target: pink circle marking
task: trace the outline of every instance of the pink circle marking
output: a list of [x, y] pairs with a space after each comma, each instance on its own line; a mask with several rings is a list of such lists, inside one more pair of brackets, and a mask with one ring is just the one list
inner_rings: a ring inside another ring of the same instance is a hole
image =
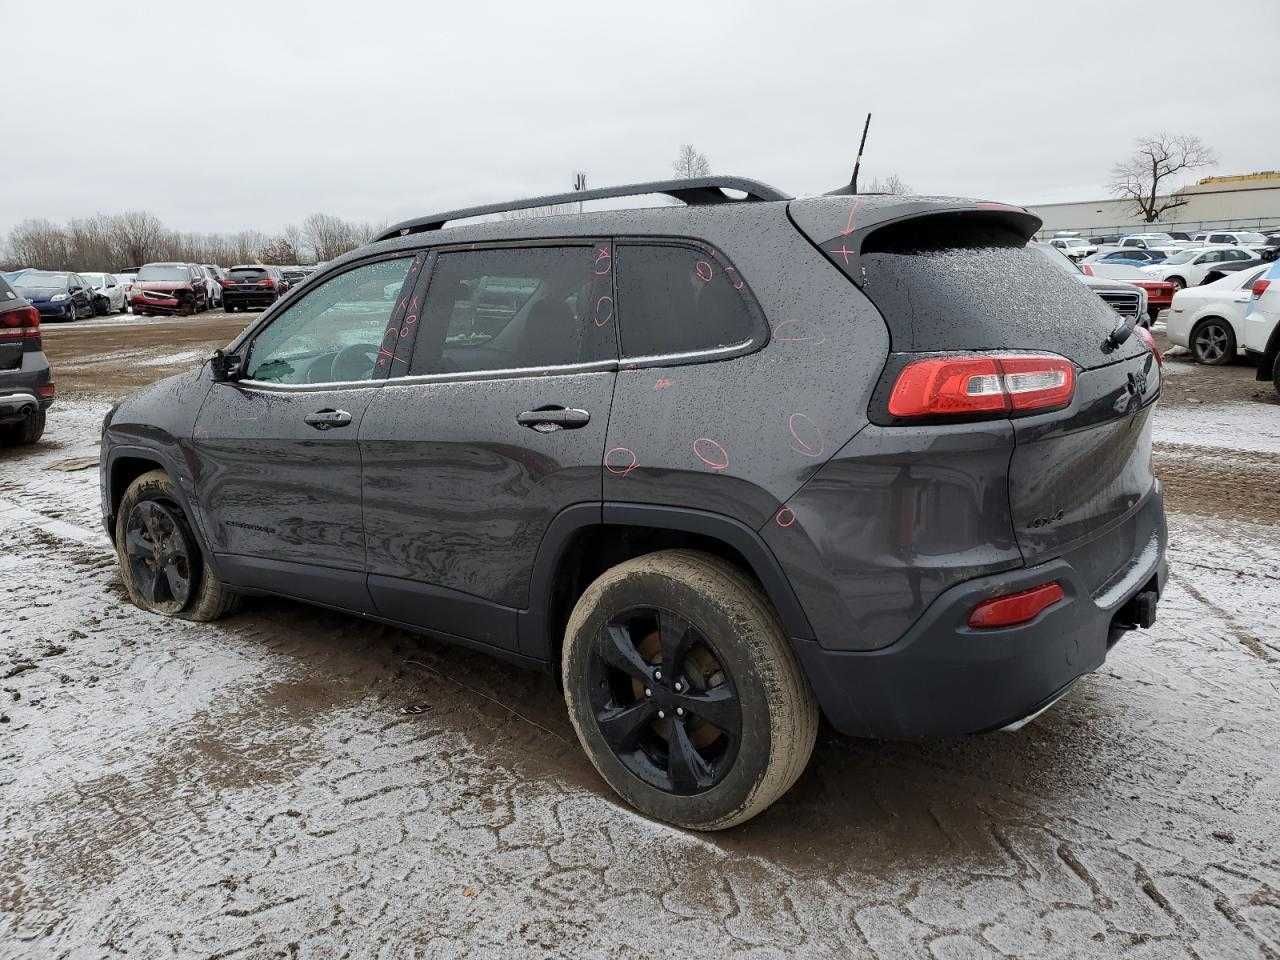
[[733, 286], [735, 290], [741, 290], [745, 286], [744, 282], [738, 274], [735, 268], [731, 267], [726, 267], [726, 273], [735, 275], [734, 276]]
[[[604, 458], [604, 467], [612, 474], [619, 477], [624, 477], [634, 470], [638, 464], [636, 454], [629, 448], [618, 446], [607, 451]], [[628, 458], [629, 462], [618, 462]], [[620, 453], [621, 458], [613, 456]], [[613, 457], [614, 463], [610, 462]]]
[[698, 260], [695, 265], [695, 272], [699, 279], [705, 282], [709, 282], [713, 276], [713, 269], [711, 264], [705, 260]]
[[[597, 327], [603, 327], [611, 320], [613, 311], [613, 301], [612, 297], [606, 295], [600, 297], [596, 302], [594, 310], [594, 322]], [[608, 303], [608, 313], [602, 319], [600, 315], [601, 305], [606, 302]]]
[[[788, 429], [793, 440], [792, 449], [805, 456], [817, 458], [822, 455], [825, 450], [825, 441], [821, 430], [811, 418], [801, 413], [793, 413], [788, 420]], [[805, 434], [808, 439], [802, 437], [801, 433]]]
[[713, 470], [722, 471], [729, 467], [729, 457], [726, 449], [718, 442], [710, 438], [702, 437], [694, 441], [692, 447], [694, 454], [700, 461]]
[[[608, 274], [611, 267], [611, 252], [606, 248], [597, 249], [595, 253], [593, 275], [602, 276]], [[602, 264], [604, 269], [599, 269]]]
[[793, 510], [789, 507], [783, 506], [777, 512], [775, 516], [775, 521], [780, 528], [790, 528], [795, 522], [796, 518]]

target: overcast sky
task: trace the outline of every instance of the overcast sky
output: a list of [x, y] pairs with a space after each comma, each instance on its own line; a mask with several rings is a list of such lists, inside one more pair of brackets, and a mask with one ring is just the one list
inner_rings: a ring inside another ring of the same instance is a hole
[[73, 3], [0, 0], [0, 236], [21, 219], [146, 209], [182, 230], [277, 229], [318, 209], [358, 220], [393, 220], [463, 204], [568, 189], [573, 169], [584, 169], [592, 187], [669, 176], [678, 145], [689, 141], [709, 157], [713, 172], [751, 176], [797, 194], [822, 192], [846, 181], [865, 111], [874, 113], [863, 176], [897, 173], [917, 191], [977, 196], [1019, 203], [1100, 198], [1112, 163], [1128, 153], [1136, 135], [1163, 130], [1198, 134], [1220, 154], [1216, 174], [1279, 168], [1280, 1], [1014, 2], [621, 2], [361, 2]]

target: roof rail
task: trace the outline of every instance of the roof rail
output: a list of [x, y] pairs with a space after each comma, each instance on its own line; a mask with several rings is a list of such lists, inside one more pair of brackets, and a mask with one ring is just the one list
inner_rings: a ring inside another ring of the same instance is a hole
[[[450, 221], [497, 213], [591, 200], [658, 194], [670, 196], [692, 206], [753, 201], [785, 201], [793, 198], [777, 189], [750, 179], [730, 176], [710, 176], [697, 178], [647, 182], [543, 196], [458, 209], [402, 222], [388, 228], [375, 238], [375, 242], [411, 234], [441, 229]], [[742, 201], [731, 198], [724, 193], [725, 189], [743, 192], [747, 195]]]

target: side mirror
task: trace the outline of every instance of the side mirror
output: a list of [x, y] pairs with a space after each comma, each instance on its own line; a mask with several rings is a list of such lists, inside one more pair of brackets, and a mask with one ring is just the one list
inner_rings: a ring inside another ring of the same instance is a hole
[[235, 354], [229, 354], [221, 349], [217, 349], [209, 360], [210, 369], [213, 381], [217, 383], [238, 381], [242, 375], [242, 358]]

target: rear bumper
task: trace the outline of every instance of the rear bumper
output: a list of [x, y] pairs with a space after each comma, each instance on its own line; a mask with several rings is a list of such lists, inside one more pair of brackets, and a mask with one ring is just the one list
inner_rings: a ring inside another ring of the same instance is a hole
[[22, 355], [20, 367], [10, 370], [0, 370], [0, 423], [13, 423], [33, 415], [37, 409], [47, 409], [53, 404], [53, 398], [40, 398], [40, 388], [45, 387], [52, 382], [52, 374], [45, 355], [40, 351], [27, 351]]
[[[1086, 585], [1097, 580], [1082, 561], [1069, 555], [1031, 567], [967, 581], [941, 593], [906, 634], [888, 647], [870, 651], [827, 650], [814, 641], [794, 640], [793, 644], [826, 717], [838, 730], [849, 735], [891, 738], [958, 735], [1008, 727], [1050, 705], [1079, 677], [1100, 667], [1110, 647], [1127, 631], [1150, 617], [1167, 580], [1166, 543], [1162, 495], [1158, 483], [1126, 522], [1148, 534], [1134, 557], [1104, 585], [1091, 593]], [[982, 601], [1055, 580], [1062, 585], [1067, 596], [1026, 625], [977, 631], [966, 624], [971, 610]]]
[[273, 304], [279, 296], [273, 291], [255, 292], [251, 293], [228, 289], [224, 289], [222, 293], [224, 305], [240, 307], [244, 306], [264, 308]]

